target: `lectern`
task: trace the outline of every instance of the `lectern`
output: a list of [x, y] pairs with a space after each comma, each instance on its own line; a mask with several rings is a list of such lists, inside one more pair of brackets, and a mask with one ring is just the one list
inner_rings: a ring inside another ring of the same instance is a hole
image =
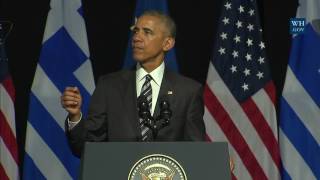
[[83, 180], [166, 180], [231, 180], [229, 163], [228, 148], [227, 143], [223, 142], [145, 142], [86, 142], [83, 154], [81, 158], [81, 164], [80, 179]]

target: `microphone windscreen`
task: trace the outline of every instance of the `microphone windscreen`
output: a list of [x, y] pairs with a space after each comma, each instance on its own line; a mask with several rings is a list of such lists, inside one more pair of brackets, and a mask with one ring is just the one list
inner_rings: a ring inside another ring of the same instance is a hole
[[161, 97], [160, 98], [160, 109], [168, 109], [170, 106], [168, 99], [169, 98], [165, 95]]
[[144, 95], [140, 95], [137, 100], [137, 104], [138, 104], [139, 111], [148, 111], [149, 109], [149, 105], [147, 99]]

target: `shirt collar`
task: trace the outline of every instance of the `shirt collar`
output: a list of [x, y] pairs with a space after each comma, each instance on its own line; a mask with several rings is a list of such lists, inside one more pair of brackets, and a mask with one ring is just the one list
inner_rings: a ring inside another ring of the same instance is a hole
[[159, 66], [151, 72], [149, 73], [146, 72], [144, 68], [143, 69], [139, 63], [137, 63], [136, 77], [136, 81], [138, 82], [144, 80], [144, 78], [148, 73], [152, 78], [153, 80], [159, 87], [161, 84], [164, 72], [165, 66], [164, 62], [162, 62], [160, 66]]

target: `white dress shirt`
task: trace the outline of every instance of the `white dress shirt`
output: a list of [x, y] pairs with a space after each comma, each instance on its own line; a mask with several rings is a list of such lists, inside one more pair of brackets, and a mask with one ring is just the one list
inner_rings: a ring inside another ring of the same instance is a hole
[[[152, 78], [151, 82], [150, 80], [152, 91], [152, 100], [151, 115], [153, 115], [157, 101], [161, 85], [164, 73], [165, 65], [163, 61], [160, 66], [153, 70], [152, 72], [148, 73], [145, 70], [146, 69], [143, 69], [139, 63], [137, 63], [136, 74], [136, 83], [137, 97], [141, 96], [140, 95], [141, 89], [145, 81], [145, 78], [147, 74], [149, 74]], [[74, 122], [69, 120], [69, 118], [67, 118], [68, 124], [68, 129], [70, 130], [74, 127], [80, 122], [81, 118], [77, 121]], [[81, 112], [81, 116], [82, 118], [82, 114]]]
[[163, 61], [162, 64], [151, 72], [149, 73], [146, 72], [145, 69], [142, 68], [139, 63], [137, 64], [136, 77], [136, 83], [137, 97], [141, 96], [140, 95], [143, 84], [144, 84], [146, 75], [149, 74], [152, 78], [151, 82], [150, 80], [152, 91], [152, 100], [151, 115], [153, 115], [157, 101], [161, 85], [162, 80], [163, 78], [165, 66]]

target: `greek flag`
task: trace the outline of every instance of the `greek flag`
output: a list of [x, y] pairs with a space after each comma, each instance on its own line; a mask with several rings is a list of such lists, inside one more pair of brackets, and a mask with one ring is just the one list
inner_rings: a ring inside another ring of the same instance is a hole
[[292, 179], [302, 179], [311, 180], [320, 179], [320, 92], [320, 15], [320, 5], [319, 0], [299, 0], [299, 6], [297, 12], [297, 18], [305, 18], [306, 22], [305, 28], [303, 33], [292, 37], [292, 47], [286, 77], [285, 84], [281, 99], [280, 126], [280, 132], [279, 136], [282, 161], [283, 165], [282, 176], [283, 180]]
[[[169, 14], [168, 12], [167, 1], [165, 0], [137, 0], [133, 24], [136, 20], [138, 16], [139, 17], [144, 11], [149, 10], [156, 10]], [[171, 69], [169, 70], [178, 71], [178, 66], [176, 61], [175, 48], [173, 48], [167, 52], [165, 59], [166, 66], [167, 66]], [[135, 64], [135, 62], [132, 57], [132, 50], [131, 43], [132, 39], [132, 35], [130, 32], [130, 38], [128, 42], [125, 60], [123, 64], [123, 68], [132, 68]]]
[[84, 19], [81, 0], [51, 0], [50, 5], [51, 8], [48, 14], [46, 26], [42, 44], [42, 48], [39, 61], [36, 70], [30, 94], [29, 113], [27, 124], [24, 165], [23, 179], [27, 180], [30, 179], [49, 179], [60, 180], [77, 179], [79, 168], [79, 159], [72, 155], [68, 145], [64, 129], [67, 113], [61, 106], [60, 97], [66, 86], [76, 86], [79, 88], [83, 98], [83, 112], [86, 112], [89, 98], [94, 89], [94, 81], [91, 64]]

